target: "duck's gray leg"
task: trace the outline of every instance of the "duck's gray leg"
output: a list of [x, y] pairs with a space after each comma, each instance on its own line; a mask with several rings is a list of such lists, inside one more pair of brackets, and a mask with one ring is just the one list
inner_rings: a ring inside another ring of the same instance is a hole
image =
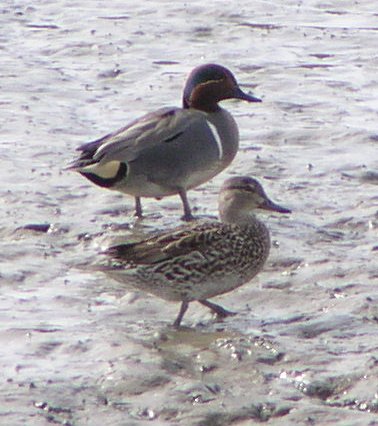
[[173, 327], [177, 328], [179, 327], [184, 315], [188, 308], [189, 304], [189, 302], [187, 302], [183, 301], [181, 305], [179, 313], [176, 319], [173, 324]]
[[180, 189], [179, 192], [178, 192], [182, 201], [184, 211], [184, 215], [182, 217], [183, 220], [188, 221], [194, 220], [194, 218], [191, 212], [191, 209], [188, 201], [187, 196], [186, 190], [182, 189]]
[[209, 300], [199, 300], [198, 302], [207, 307], [217, 314], [218, 317], [223, 318], [230, 316], [236, 315], [236, 313], [225, 309], [219, 305], [216, 304], [208, 301]]
[[139, 218], [142, 218], [143, 216], [142, 209], [141, 198], [139, 197], [135, 197], [135, 216]]

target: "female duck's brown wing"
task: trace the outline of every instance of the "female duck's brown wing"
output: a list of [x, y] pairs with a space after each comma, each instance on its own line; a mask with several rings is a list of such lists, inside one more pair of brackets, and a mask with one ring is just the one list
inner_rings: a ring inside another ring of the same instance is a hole
[[221, 239], [223, 234], [222, 230], [224, 226], [218, 222], [208, 222], [200, 224], [196, 223], [189, 227], [186, 225], [170, 232], [158, 235], [139, 242], [122, 244], [112, 246], [106, 250], [105, 254], [125, 263], [140, 264], [152, 264], [188, 254], [195, 251], [202, 252], [206, 251], [207, 247]]

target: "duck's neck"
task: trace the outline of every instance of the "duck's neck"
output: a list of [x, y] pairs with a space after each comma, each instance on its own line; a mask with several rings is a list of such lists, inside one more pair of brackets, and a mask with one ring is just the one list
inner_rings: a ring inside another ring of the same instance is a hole
[[238, 206], [229, 206], [225, 209], [220, 209], [220, 218], [223, 223], [228, 223], [240, 225], [253, 225], [256, 223], [261, 223], [257, 218], [252, 212], [246, 212]]
[[213, 113], [217, 112], [221, 110], [221, 108], [217, 103], [212, 101], [211, 98], [203, 98], [205, 97], [193, 100], [190, 104], [188, 103], [187, 102], [183, 104], [184, 109], [192, 108], [195, 109], [208, 113]]
[[252, 240], [256, 242], [259, 241], [264, 249], [266, 258], [268, 254], [270, 246], [270, 234], [268, 229], [265, 224], [261, 221], [251, 212], [244, 212], [240, 209], [236, 209], [229, 208], [224, 211], [220, 210], [220, 218], [223, 223], [238, 225], [241, 229], [246, 239], [252, 238]]
[[209, 113], [213, 113], [219, 111], [220, 109], [218, 102], [225, 98], [221, 95], [222, 93], [221, 88], [219, 81], [215, 80], [216, 81], [211, 81], [197, 85], [191, 92], [189, 98], [184, 94], [183, 104], [183, 108], [192, 108]]

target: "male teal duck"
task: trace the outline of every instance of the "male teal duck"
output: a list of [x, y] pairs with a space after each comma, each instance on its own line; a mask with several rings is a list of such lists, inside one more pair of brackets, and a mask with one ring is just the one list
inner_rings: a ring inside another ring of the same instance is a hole
[[218, 102], [227, 99], [234, 98], [252, 102], [261, 102], [261, 100], [242, 91], [232, 73], [225, 67], [214, 64], [206, 64], [195, 68], [188, 77], [183, 94], [183, 108], [165, 107], [146, 115], [124, 127], [97, 140], [83, 145], [78, 148], [81, 153], [79, 157], [69, 168], [78, 172], [96, 185], [135, 196], [135, 212], [137, 217], [142, 217], [141, 197], [152, 197], [159, 198], [176, 194], [180, 195], [183, 205], [184, 213], [183, 220], [193, 219], [186, 192], [211, 179], [229, 165], [237, 153], [239, 142], [239, 136], [237, 124], [229, 112], [219, 106]]
[[197, 222], [168, 231], [139, 242], [112, 246], [104, 252], [110, 258], [97, 268], [116, 280], [169, 301], [181, 301], [181, 307], [173, 326], [179, 326], [190, 302], [197, 301], [209, 308], [222, 318], [232, 313], [209, 301], [208, 299], [231, 291], [251, 280], [262, 268], [268, 256], [270, 248], [270, 238], [268, 229], [254, 214], [255, 209], [263, 209], [283, 213], [290, 213], [290, 210], [273, 203], [266, 195], [261, 185], [253, 178], [242, 176], [227, 179], [221, 189], [219, 197], [219, 212], [221, 221]]

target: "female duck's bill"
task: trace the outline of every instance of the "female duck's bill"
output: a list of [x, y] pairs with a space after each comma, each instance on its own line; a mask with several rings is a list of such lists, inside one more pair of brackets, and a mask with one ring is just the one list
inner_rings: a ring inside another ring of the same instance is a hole
[[231, 114], [217, 104], [221, 101], [234, 98], [250, 102], [261, 102], [258, 98], [241, 90], [233, 74], [225, 67], [215, 64], [206, 64], [195, 68], [189, 76], [184, 89], [182, 108], [162, 108], [146, 115], [117, 131], [79, 147], [80, 156], [69, 168], [78, 172], [93, 183], [104, 188], [120, 191], [135, 197], [135, 210], [138, 217], [142, 216], [141, 197], [160, 198], [178, 193], [182, 201], [185, 221], [193, 218], [187, 195], [187, 191], [204, 183], [219, 173], [229, 165], [237, 153], [239, 142], [238, 128]]

